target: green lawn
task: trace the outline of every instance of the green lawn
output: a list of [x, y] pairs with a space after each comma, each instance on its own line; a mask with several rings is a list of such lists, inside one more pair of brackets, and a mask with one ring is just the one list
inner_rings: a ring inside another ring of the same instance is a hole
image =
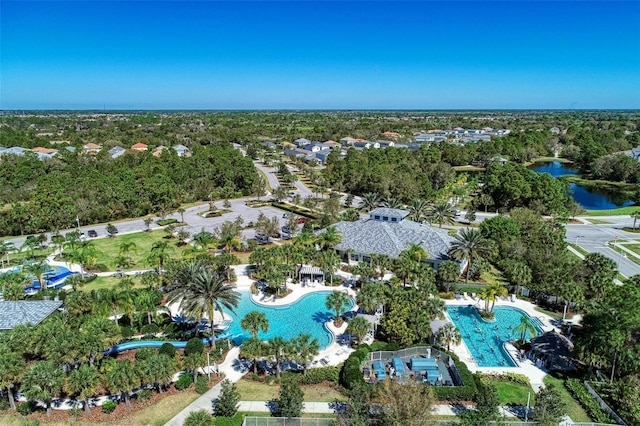
[[[624, 256], [629, 260], [639, 265], [640, 265], [640, 259], [634, 256], [626, 254], [626, 252], [622, 249], [618, 247], [614, 246], [615, 241], [613, 240], [609, 242], [609, 248], [610, 248], [615, 251], [618, 255], [619, 256], [623, 255]], [[615, 259], [615, 260], [617, 264], [618, 259]], [[627, 245], [624, 246], [627, 247]]]
[[640, 255], [640, 244], [625, 244], [624, 247], [630, 250], [639, 255]]
[[[79, 289], [82, 291], [89, 292], [93, 290], [105, 289], [109, 289], [114, 288], [120, 283], [122, 279], [118, 277], [99, 277], [84, 286]], [[141, 288], [142, 286], [139, 279], [132, 277], [134, 284], [134, 288]]]
[[636, 206], [631, 206], [627, 207], [623, 207], [615, 209], [605, 210], [586, 210], [586, 216], [593, 216], [597, 217], [604, 216], [627, 216], [632, 214], [632, 213], [640, 211], [640, 207]]
[[591, 422], [591, 419], [579, 403], [573, 397], [569, 392], [564, 385], [564, 380], [550, 375], [546, 375], [543, 381], [545, 385], [554, 385], [559, 392], [562, 399], [566, 406], [567, 413], [574, 422]]
[[570, 246], [578, 252], [584, 256], [586, 256], [590, 253], [584, 249], [578, 245], [577, 245], [573, 243], [568, 243], [568, 246]]
[[497, 387], [500, 405], [510, 405], [527, 406], [527, 398], [529, 394], [531, 395], [530, 406], [534, 406], [535, 393], [530, 386], [506, 381], [496, 380], [491, 381]]
[[144, 261], [150, 253], [152, 245], [159, 241], [169, 241], [169, 252], [172, 257], [179, 257], [184, 249], [184, 247], [177, 247], [175, 239], [165, 239], [166, 234], [162, 229], [149, 232], [141, 232], [119, 235], [113, 238], [100, 238], [91, 240], [99, 253], [97, 263], [106, 265], [110, 270], [115, 271], [116, 269], [114, 262], [120, 251], [119, 247], [122, 242], [133, 242], [136, 246], [136, 252], [132, 253], [133, 266], [128, 269], [133, 270], [148, 269], [149, 265]]
[[[271, 385], [263, 383], [245, 380], [241, 380], [236, 383], [240, 396], [241, 400], [250, 401], [268, 401], [277, 398], [279, 394], [279, 385], [275, 384]], [[322, 385], [301, 385], [305, 395], [305, 401], [314, 402], [330, 402], [336, 400], [346, 401], [347, 397], [333, 387]]]

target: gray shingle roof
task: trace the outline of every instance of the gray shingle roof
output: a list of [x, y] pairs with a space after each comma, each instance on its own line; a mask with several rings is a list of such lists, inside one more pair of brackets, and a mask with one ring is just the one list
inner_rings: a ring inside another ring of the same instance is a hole
[[369, 215], [375, 215], [391, 217], [396, 217], [405, 218], [409, 213], [409, 211], [401, 209], [396, 209], [381, 207], [377, 207], [379, 208], [374, 209], [369, 212]]
[[0, 330], [8, 330], [20, 325], [29, 323], [37, 325], [62, 306], [63, 301], [0, 301]]
[[409, 248], [412, 243], [421, 243], [422, 247], [427, 251], [429, 260], [444, 260], [449, 259], [447, 253], [454, 239], [450, 236], [446, 230], [438, 229], [405, 219], [396, 223], [367, 219], [354, 222], [339, 222], [334, 225], [343, 236], [343, 241], [334, 248], [341, 251], [352, 249], [354, 253], [367, 255], [371, 253], [384, 254], [392, 258], [397, 258], [403, 250]]

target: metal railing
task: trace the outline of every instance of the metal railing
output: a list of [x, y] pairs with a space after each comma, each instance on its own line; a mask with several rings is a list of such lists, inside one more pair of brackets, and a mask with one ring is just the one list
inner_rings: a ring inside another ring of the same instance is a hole
[[297, 418], [274, 417], [260, 417], [246, 416], [243, 421], [242, 426], [331, 426], [336, 420], [332, 418], [303, 418], [295, 417]]

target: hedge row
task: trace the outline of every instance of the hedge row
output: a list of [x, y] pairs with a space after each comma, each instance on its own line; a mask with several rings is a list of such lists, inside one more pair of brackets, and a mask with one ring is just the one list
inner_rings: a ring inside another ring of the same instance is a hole
[[365, 386], [366, 384], [362, 371], [360, 369], [361, 365], [369, 358], [370, 347], [366, 345], [362, 345], [349, 356], [343, 365], [342, 369], [340, 372], [339, 383], [344, 387], [348, 389], [352, 389], [358, 386]]
[[592, 420], [598, 423], [611, 423], [612, 421], [611, 417], [605, 412], [599, 404], [587, 390], [581, 381], [577, 379], [567, 379], [565, 382], [565, 386], [569, 391], [583, 407], [588, 413]]
[[[463, 382], [463, 386], [437, 386], [433, 387], [437, 399], [441, 401], [472, 401], [475, 397], [477, 391], [477, 387], [473, 375], [464, 363], [460, 361], [456, 355], [452, 353], [446, 352], [453, 360], [456, 368]], [[445, 352], [441, 349], [438, 350]]]
[[178, 220], [174, 218], [170, 218], [166, 219], [158, 220], [157, 223], [160, 226], [164, 226], [178, 222]]
[[307, 217], [313, 219], [317, 219], [319, 218], [318, 214], [310, 210], [297, 208], [297, 207], [288, 204], [273, 202], [272, 206], [298, 215]]
[[297, 383], [305, 385], [318, 384], [328, 381], [336, 384], [339, 382], [340, 370], [335, 366], [329, 366], [325, 367], [308, 369], [306, 374], [295, 373], [291, 372], [282, 372], [282, 380], [288, 379], [296, 381]]

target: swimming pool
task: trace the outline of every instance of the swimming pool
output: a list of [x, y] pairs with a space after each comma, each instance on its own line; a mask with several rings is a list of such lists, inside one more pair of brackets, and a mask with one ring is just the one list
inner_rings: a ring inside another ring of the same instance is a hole
[[[494, 308], [495, 322], [484, 321], [473, 306], [451, 306], [446, 309], [449, 316], [459, 331], [468, 349], [478, 365], [482, 367], [515, 367], [515, 364], [505, 350], [503, 346], [505, 342], [519, 338], [513, 331], [514, 327], [518, 325], [522, 316], [528, 316], [525, 312], [515, 308], [498, 306]], [[535, 320], [529, 317], [539, 333], [543, 332]]]
[[[321, 349], [325, 348], [333, 342], [333, 335], [323, 324], [333, 318], [335, 314], [327, 309], [325, 305], [327, 296], [332, 293], [330, 291], [316, 292], [305, 295], [297, 301], [289, 305], [268, 307], [257, 304], [252, 300], [249, 290], [240, 290], [241, 298], [236, 313], [226, 312], [233, 320], [226, 333], [231, 335], [236, 343], [240, 343], [250, 337], [240, 326], [241, 320], [251, 311], [264, 312], [269, 322], [269, 330], [265, 333], [259, 333], [258, 338], [265, 340], [278, 336], [288, 340], [296, 337], [302, 333], [310, 334], [313, 338], [317, 338]], [[350, 297], [350, 304], [347, 310], [353, 308], [354, 302]]]
[[[63, 286], [65, 278], [75, 273], [70, 271], [68, 268], [56, 265], [49, 265], [49, 270], [43, 274], [43, 279], [47, 288], [57, 288]], [[25, 288], [25, 292], [32, 292], [40, 289], [38, 278], [30, 274], [28, 275], [33, 281], [31, 285]], [[19, 265], [6, 273], [12, 273], [22, 271], [23, 266]]]

